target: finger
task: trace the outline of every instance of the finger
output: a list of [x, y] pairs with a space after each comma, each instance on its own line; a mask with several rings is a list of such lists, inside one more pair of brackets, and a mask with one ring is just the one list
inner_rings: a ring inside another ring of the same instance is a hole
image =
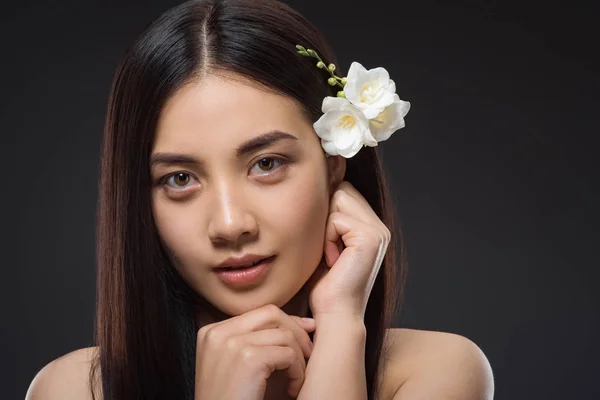
[[248, 332], [262, 330], [272, 328], [278, 328], [283, 327], [288, 329], [293, 332], [304, 354], [310, 354], [312, 347], [312, 343], [308, 334], [301, 324], [297, 322], [282, 310], [271, 303], [261, 307], [233, 317], [227, 320], [221, 322], [213, 328], [219, 331], [215, 336], [226, 338]]
[[342, 242], [347, 247], [351, 245], [348, 234], [352, 232], [352, 230], [356, 231], [360, 229], [359, 225], [362, 221], [358, 220], [349, 214], [346, 214], [340, 211], [335, 211], [330, 214], [327, 221], [324, 242], [324, 251], [327, 263], [330, 268], [337, 260], [344, 248], [340, 248], [339, 243]]
[[346, 247], [353, 247], [361, 253], [367, 256], [374, 256], [379, 250], [380, 246], [387, 247], [385, 234], [379, 231], [378, 229], [368, 225], [350, 215], [340, 212], [335, 212], [330, 214], [326, 225], [324, 249], [327, 262], [330, 267], [334, 264], [341, 255], [336, 248], [336, 243], [339, 237], [342, 239]]
[[[389, 241], [391, 238], [391, 233], [389, 229], [377, 214], [363, 195], [348, 181], [343, 181], [338, 187], [339, 194], [333, 203], [338, 203], [334, 205], [339, 211], [348, 213], [357, 217], [367, 224], [377, 227]], [[332, 211], [330, 207], [330, 212]]]
[[302, 327], [305, 331], [309, 333], [314, 331], [316, 328], [316, 322], [314, 318], [303, 318], [296, 316], [290, 315], [291, 318]]
[[348, 181], [342, 181], [338, 187], [339, 190], [342, 190], [350, 195], [359, 203], [364, 207], [372, 210], [371, 206], [365, 197]]
[[312, 350], [307, 354], [304, 354], [293, 333], [289, 330], [285, 328], [276, 328], [274, 329], [267, 329], [248, 333], [235, 337], [231, 338], [235, 343], [236, 346], [254, 345], [259, 346], [288, 346], [292, 348], [296, 351], [298, 358], [302, 360], [302, 365], [304, 369], [306, 365], [305, 360], [311, 358]]
[[335, 191], [331, 199], [329, 212], [332, 213], [337, 211], [342, 212], [355, 217], [364, 223], [369, 225], [376, 226], [383, 224], [377, 215], [367, 202], [363, 199], [364, 201], [358, 199], [353, 195], [349, 193], [350, 188], [343, 188]]
[[295, 351], [291, 347], [283, 346], [256, 346], [253, 350], [261, 359], [265, 368], [269, 370], [285, 370], [290, 382], [288, 385], [288, 394], [293, 398], [297, 397], [304, 382], [304, 369]]

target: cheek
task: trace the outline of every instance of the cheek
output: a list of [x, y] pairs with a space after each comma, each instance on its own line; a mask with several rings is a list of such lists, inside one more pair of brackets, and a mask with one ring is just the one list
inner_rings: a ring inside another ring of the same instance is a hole
[[276, 229], [281, 245], [297, 257], [308, 259], [319, 258], [322, 251], [325, 226], [328, 214], [329, 199], [325, 179], [316, 172], [303, 174], [302, 179], [295, 178], [290, 185], [283, 188], [279, 191], [277, 198], [277, 204], [272, 204], [269, 212], [272, 225], [277, 227]]
[[184, 207], [171, 205], [167, 202], [162, 202], [159, 200], [153, 202], [153, 213], [154, 219], [159, 236], [171, 254], [180, 264], [185, 265], [186, 261], [190, 256], [190, 249], [196, 248], [198, 244], [194, 242], [194, 236], [193, 231], [195, 223], [194, 219], [190, 218], [190, 214], [186, 212]]

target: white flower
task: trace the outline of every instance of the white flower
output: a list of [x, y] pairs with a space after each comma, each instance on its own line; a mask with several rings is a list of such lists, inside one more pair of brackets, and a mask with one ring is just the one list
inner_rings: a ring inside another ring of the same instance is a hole
[[324, 113], [313, 125], [315, 131], [320, 138], [322, 146], [327, 153], [331, 155], [340, 155], [346, 158], [352, 157], [365, 145], [372, 146], [376, 146], [377, 142], [370, 132], [369, 122], [362, 111], [344, 98], [327, 96], [322, 103], [322, 112]]
[[369, 120], [370, 128], [373, 137], [379, 142], [386, 140], [397, 130], [403, 128], [405, 125], [404, 117], [408, 112], [410, 108], [410, 102], [401, 100], [397, 94], [393, 95], [394, 102], [385, 108], [379, 115], [374, 118]]
[[389, 73], [385, 68], [379, 67], [370, 70], [366, 70], [359, 62], [352, 62], [348, 72], [346, 85], [344, 87], [345, 96], [350, 102], [363, 111], [368, 120], [377, 117], [383, 110], [394, 102], [394, 97], [396, 89], [394, 81], [390, 79]]

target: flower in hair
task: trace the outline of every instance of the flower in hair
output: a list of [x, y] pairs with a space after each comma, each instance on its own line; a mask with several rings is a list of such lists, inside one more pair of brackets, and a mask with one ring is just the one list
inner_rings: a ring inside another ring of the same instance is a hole
[[328, 96], [323, 100], [322, 107], [323, 114], [313, 125], [316, 133], [321, 139], [322, 147], [328, 155], [340, 155], [347, 158], [354, 156], [363, 146], [375, 147], [380, 142], [386, 140], [397, 130], [405, 126], [404, 116], [408, 113], [410, 106], [409, 102], [401, 100], [397, 94], [394, 81], [390, 79], [389, 74], [385, 68], [379, 67], [367, 70], [359, 62], [353, 62], [349, 69], [347, 77], [340, 78], [334, 74], [335, 68], [334, 64], [327, 65], [314, 50], [296, 45], [298, 54], [318, 59], [316, 66], [321, 69], [326, 69], [331, 76], [328, 80], [329, 85], [341, 87], [336, 97]]

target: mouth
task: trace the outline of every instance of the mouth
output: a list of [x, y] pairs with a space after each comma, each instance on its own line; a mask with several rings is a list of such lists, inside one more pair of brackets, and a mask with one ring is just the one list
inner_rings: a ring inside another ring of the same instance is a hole
[[250, 262], [244, 263], [246, 264], [227, 266], [221, 266], [213, 268], [215, 271], [242, 270], [247, 269], [255, 266], [261, 263], [270, 261], [276, 256], [270, 256], [268, 257], [260, 258]]
[[213, 269], [214, 272], [219, 279], [231, 288], [236, 289], [246, 289], [249, 287], [254, 287], [264, 281], [269, 273], [275, 255], [250, 262], [244, 265], [218, 267]]

